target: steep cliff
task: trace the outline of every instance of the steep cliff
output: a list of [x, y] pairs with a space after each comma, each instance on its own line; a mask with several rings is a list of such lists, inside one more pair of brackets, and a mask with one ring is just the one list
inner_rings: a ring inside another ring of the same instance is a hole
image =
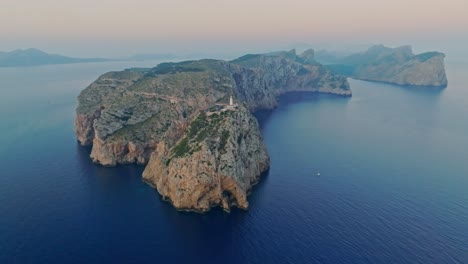
[[235, 85], [235, 94], [241, 101], [245, 101], [251, 110], [275, 107], [277, 103], [276, 99], [278, 95], [292, 91], [302, 91], [317, 92], [335, 94], [343, 96], [351, 96], [351, 90], [345, 77], [335, 75], [330, 71], [318, 63], [313, 60], [313, 51], [306, 51], [298, 57], [294, 50], [287, 52], [279, 52], [262, 55], [254, 54], [244, 56], [232, 61], [228, 64], [228, 68], [232, 75]]
[[190, 125], [183, 137], [176, 145], [171, 148], [164, 144], [154, 152], [143, 174], [144, 179], [156, 187], [159, 193], [173, 204], [178, 209], [189, 210], [206, 211], [215, 206], [221, 206], [228, 212], [231, 206], [247, 209], [248, 205], [247, 195], [253, 184], [257, 182], [261, 173], [269, 168], [269, 157], [262, 139], [256, 120], [243, 105], [234, 110], [226, 110], [208, 114], [201, 112]]
[[365, 52], [355, 54], [336, 60], [334, 65], [327, 66], [336, 73], [360, 79], [390, 83], [401, 85], [439, 87], [447, 87], [447, 79], [445, 71], [444, 61], [445, 55], [439, 52], [430, 52], [414, 55], [410, 46], [404, 46], [393, 49], [378, 45], [370, 48]]
[[[149, 164], [143, 176], [178, 208], [204, 211], [215, 205], [221, 205], [227, 210], [230, 205], [236, 205], [242, 208], [247, 208], [246, 194], [261, 172], [268, 168], [268, 156], [261, 139], [257, 124], [249, 111], [276, 107], [277, 96], [288, 91], [301, 91], [322, 92], [350, 96], [351, 92], [346, 78], [336, 76], [319, 64], [313, 61], [313, 52], [297, 56], [293, 51], [275, 54], [259, 55], [248, 55], [233, 61], [210, 60], [188, 61], [177, 63], [163, 63], [151, 69], [130, 69], [119, 72], [106, 73], [88, 87], [79, 95], [75, 126], [78, 141], [83, 145], [92, 145], [91, 157], [94, 162], [107, 166], [130, 163]], [[191, 127], [200, 116], [200, 111], [222, 107], [232, 95], [239, 106], [236, 111], [226, 111], [210, 116], [198, 132], [203, 131], [195, 146], [193, 141], [186, 142], [190, 151], [179, 157], [179, 146], [185, 139], [194, 137]], [[218, 130], [206, 130], [215, 123]], [[229, 133], [225, 143], [223, 132]], [[174, 175], [183, 178], [174, 179]], [[194, 183], [201, 180], [206, 183]]]

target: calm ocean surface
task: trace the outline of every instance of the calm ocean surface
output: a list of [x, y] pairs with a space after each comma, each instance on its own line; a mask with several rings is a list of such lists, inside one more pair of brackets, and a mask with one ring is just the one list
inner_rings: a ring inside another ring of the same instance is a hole
[[122, 166], [115, 168], [104, 168], [93, 164], [89, 158], [89, 151], [76, 143], [73, 126], [76, 97], [82, 89], [104, 72], [134, 66], [151, 66], [157, 62], [128, 62], [64, 65], [27, 68], [0, 68], [0, 263], [101, 263], [105, 262], [144, 263], [400, 263], [468, 263], [468, 63], [447, 63], [449, 87], [443, 91], [403, 88], [390, 85], [350, 80], [354, 97], [348, 98], [311, 94], [292, 94], [282, 97], [279, 108], [271, 112], [258, 113], [263, 134], [272, 159], [271, 168], [249, 198], [251, 208], [247, 211], [235, 210], [229, 215], [217, 209], [205, 215], [178, 212], [160, 198], [156, 191], [141, 181], [142, 166]]

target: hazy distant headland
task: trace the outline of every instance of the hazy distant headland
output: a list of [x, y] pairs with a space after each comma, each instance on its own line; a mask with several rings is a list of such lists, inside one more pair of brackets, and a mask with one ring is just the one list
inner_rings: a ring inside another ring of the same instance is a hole
[[157, 60], [175, 60], [179, 59], [179, 56], [169, 53], [161, 53], [137, 54], [126, 57], [114, 58], [78, 58], [49, 53], [35, 48], [31, 48], [27, 49], [18, 49], [8, 52], [0, 52], [0, 67], [26, 67], [46, 65], [62, 64], [85, 63], [99, 62], [116, 61], [134, 61]]
[[383, 82], [401, 85], [437, 87], [446, 87], [448, 82], [446, 76], [444, 62], [445, 54], [438, 52], [427, 52], [419, 54], [413, 54], [411, 46], [403, 46], [395, 48], [391, 48], [380, 45], [374, 45], [365, 51], [345, 56], [329, 51], [320, 51], [315, 55], [316, 60], [324, 64], [334, 73], [359, 79], [373, 81]]
[[101, 62], [108, 61], [111, 59], [97, 58], [75, 58], [56, 54], [52, 54], [33, 48], [28, 49], [19, 49], [9, 52], [0, 52], [0, 67], [18, 67], [37, 66], [41, 65], [62, 64], [80, 63], [95, 62]]

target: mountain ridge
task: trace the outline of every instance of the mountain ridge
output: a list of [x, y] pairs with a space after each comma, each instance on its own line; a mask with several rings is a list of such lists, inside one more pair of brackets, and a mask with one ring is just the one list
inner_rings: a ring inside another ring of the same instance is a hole
[[18, 49], [8, 52], [0, 52], [0, 67], [26, 67], [46, 65], [63, 64], [81, 63], [96, 62], [101, 62], [108, 61], [111, 59], [97, 58], [76, 58], [55, 54], [45, 52], [39, 49], [33, 48], [28, 48], [26, 49]]
[[410, 45], [407, 45], [394, 48], [390, 48], [383, 45], [373, 45], [365, 51], [342, 57], [326, 56], [331, 54], [322, 53], [323, 57], [318, 59], [320, 62], [322, 58], [329, 64], [325, 65], [334, 73], [358, 79], [396, 84], [406, 86], [438, 87], [445, 88], [448, 83], [446, 75], [444, 62], [445, 54], [437, 51], [414, 54]]

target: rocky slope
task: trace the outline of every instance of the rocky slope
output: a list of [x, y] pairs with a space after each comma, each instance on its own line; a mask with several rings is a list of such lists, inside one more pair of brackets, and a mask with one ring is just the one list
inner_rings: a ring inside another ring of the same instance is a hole
[[351, 96], [351, 92], [348, 81], [344, 77], [335, 75], [318, 63], [313, 60], [313, 51], [309, 50], [298, 56], [296, 54], [295, 49], [288, 52], [281, 52], [259, 55], [246, 55], [237, 59], [232, 61], [228, 66], [234, 80], [235, 86], [235, 95], [242, 101], [246, 102], [250, 109], [253, 110], [276, 107], [277, 102], [276, 98], [282, 94], [291, 91], [303, 91], [318, 92], [334, 94], [345, 96]]
[[215, 206], [221, 206], [228, 212], [231, 206], [247, 209], [248, 207], [247, 195], [253, 184], [257, 182], [261, 173], [269, 168], [269, 157], [258, 127], [257, 121], [244, 106], [239, 106], [238, 110], [218, 112], [208, 116], [202, 111], [191, 124], [183, 138], [172, 148], [163, 143], [153, 154], [143, 174], [144, 179], [156, 187], [159, 193], [171, 202], [176, 208], [190, 210], [206, 211]]
[[410, 46], [404, 46], [396, 48], [388, 48], [381, 45], [370, 47], [366, 52], [355, 54], [336, 60], [334, 65], [329, 65], [330, 69], [336, 73], [360, 79], [390, 83], [401, 85], [437, 87], [447, 87], [447, 79], [445, 71], [444, 61], [445, 55], [439, 52], [430, 52], [414, 55]]
[[[273, 54], [257, 55], [247, 55], [231, 62], [216, 60], [204, 60], [175, 63], [164, 63], [150, 69], [129, 69], [124, 71], [106, 73], [79, 94], [75, 125], [78, 142], [85, 146], [92, 146], [91, 157], [94, 162], [107, 166], [130, 163], [148, 164], [143, 176], [178, 208], [204, 211], [215, 205], [223, 206], [227, 210], [231, 204], [247, 208], [246, 194], [261, 172], [268, 168], [268, 155], [262, 142], [256, 121], [250, 112], [258, 109], [273, 108], [277, 103], [277, 96], [288, 91], [303, 91], [322, 92], [350, 96], [351, 92], [346, 78], [336, 76], [313, 60], [313, 51], [297, 56], [294, 51]], [[215, 120], [216, 115], [211, 116], [205, 125], [198, 128], [197, 133], [206, 133], [200, 136], [191, 128], [200, 115], [200, 111], [223, 106], [231, 95], [241, 104], [236, 111], [224, 112]], [[183, 142], [189, 150], [182, 155], [177, 154]], [[207, 130], [214, 121], [218, 130]], [[198, 137], [196, 144], [191, 140], [184, 143], [184, 139]]]

